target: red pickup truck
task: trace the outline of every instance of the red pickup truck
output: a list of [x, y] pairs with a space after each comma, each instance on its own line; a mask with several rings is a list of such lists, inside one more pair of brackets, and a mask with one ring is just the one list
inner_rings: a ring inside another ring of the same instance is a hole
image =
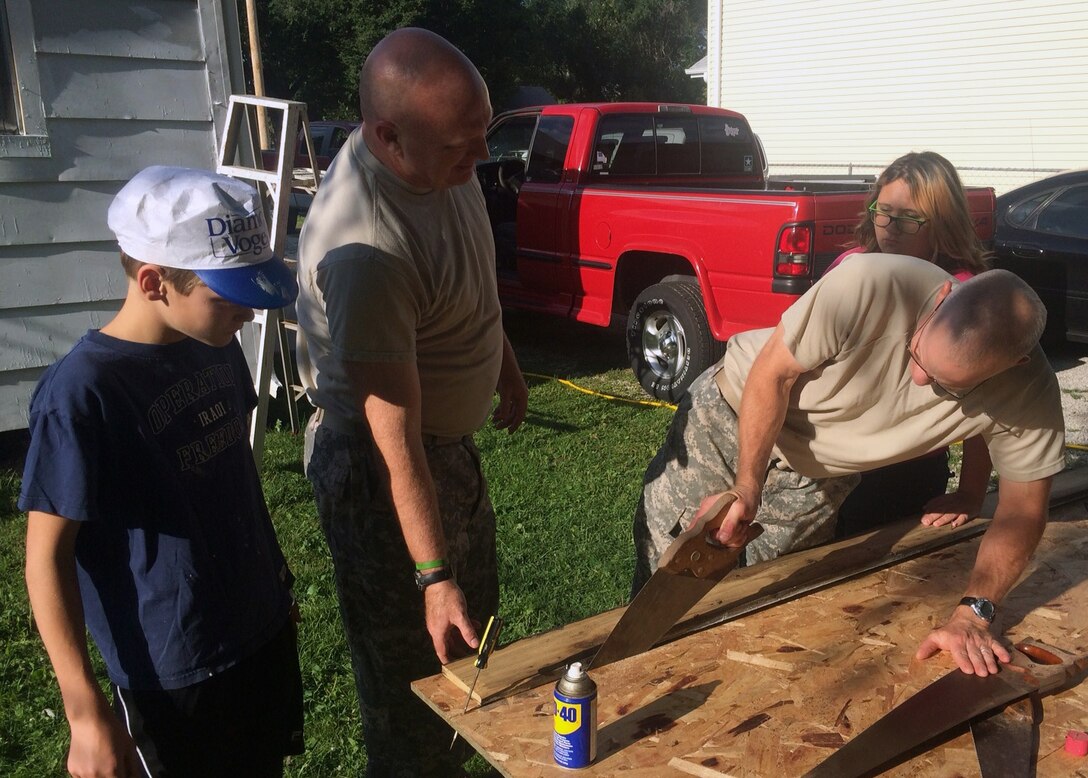
[[[641, 103], [560, 104], [521, 109], [496, 116], [487, 137], [491, 159], [478, 165], [496, 243], [500, 298], [505, 307], [549, 313], [604, 327], [627, 318], [628, 353], [634, 373], [648, 393], [662, 399], [677, 400], [695, 377], [722, 355], [725, 341], [738, 331], [775, 325], [783, 311], [816, 280], [849, 242], [872, 183], [864, 180], [768, 180], [763, 148], [742, 114], [700, 105]], [[994, 193], [990, 188], [969, 189], [969, 199], [979, 236], [989, 242], [993, 233]]]

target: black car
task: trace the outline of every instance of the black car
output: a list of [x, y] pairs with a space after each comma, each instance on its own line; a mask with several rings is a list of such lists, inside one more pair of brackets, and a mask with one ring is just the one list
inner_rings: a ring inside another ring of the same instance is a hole
[[1044, 341], [1052, 343], [1068, 340], [1088, 343], [1088, 169], [1060, 173], [1023, 186], [1000, 196], [996, 203], [996, 225], [994, 237], [994, 266], [1014, 271], [1033, 287], [1047, 307], [1048, 319]]

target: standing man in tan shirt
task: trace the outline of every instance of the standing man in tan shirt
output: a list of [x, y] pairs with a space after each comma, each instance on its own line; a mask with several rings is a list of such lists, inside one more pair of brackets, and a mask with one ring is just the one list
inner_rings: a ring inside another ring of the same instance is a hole
[[317, 193], [300, 238], [299, 357], [301, 379], [318, 411], [308, 427], [306, 466], [334, 563], [337, 587], [360, 703], [370, 776], [455, 776], [471, 751], [460, 742], [449, 752], [452, 731], [412, 693], [408, 684], [478, 645], [477, 625], [498, 610], [494, 516], [472, 435], [491, 416], [496, 427], [515, 430], [524, 418], [528, 391], [502, 326], [495, 279], [494, 244], [474, 163], [489, 156], [484, 136], [492, 115], [487, 88], [473, 64], [446, 40], [426, 30], [407, 28], [390, 33], [370, 53], [359, 76], [362, 124], [337, 155]]

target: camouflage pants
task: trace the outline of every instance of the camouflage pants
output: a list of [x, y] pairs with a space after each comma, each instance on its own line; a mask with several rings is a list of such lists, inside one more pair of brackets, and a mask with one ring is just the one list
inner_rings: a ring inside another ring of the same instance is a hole
[[[414, 566], [389, 499], [388, 480], [364, 427], [351, 432], [312, 420], [307, 429], [306, 473], [314, 489], [320, 519], [332, 556], [340, 608], [349, 647], [362, 719], [368, 777], [453, 776], [473, 751], [461, 738], [450, 752], [453, 731], [410, 690], [410, 681], [442, 671], [425, 624], [423, 596], [414, 585]], [[498, 610], [498, 590], [494, 515], [475, 446], [470, 436], [457, 441], [425, 444], [428, 464], [435, 483], [451, 566], [467, 600], [470, 617], [483, 623]]]
[[[690, 522], [704, 497], [729, 489], [734, 485], [738, 434], [736, 414], [722, 396], [714, 379], [718, 369], [715, 365], [698, 377], [678, 406], [665, 441], [646, 471], [642, 496], [636, 510], [633, 528], [636, 562], [631, 594], [639, 591], [656, 568], [661, 554]], [[805, 477], [789, 469], [781, 460], [772, 459], [767, 470], [762, 503], [756, 518], [766, 531], [745, 549], [746, 564], [770, 560], [783, 553], [815, 546], [833, 538], [838, 507], [858, 482], [859, 475], [817, 479]]]

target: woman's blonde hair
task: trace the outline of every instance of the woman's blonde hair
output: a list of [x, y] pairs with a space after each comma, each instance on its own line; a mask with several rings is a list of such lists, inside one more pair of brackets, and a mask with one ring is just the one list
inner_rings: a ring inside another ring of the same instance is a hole
[[975, 232], [969, 210], [965, 191], [955, 167], [944, 157], [932, 151], [906, 153], [889, 165], [879, 177], [873, 191], [866, 201], [862, 218], [855, 230], [855, 242], [867, 252], [878, 252], [879, 248], [869, 209], [877, 200], [883, 187], [897, 180], [905, 181], [932, 233], [937, 255], [931, 259], [946, 272], [953, 273], [963, 270], [976, 274], [989, 269], [988, 254]]

